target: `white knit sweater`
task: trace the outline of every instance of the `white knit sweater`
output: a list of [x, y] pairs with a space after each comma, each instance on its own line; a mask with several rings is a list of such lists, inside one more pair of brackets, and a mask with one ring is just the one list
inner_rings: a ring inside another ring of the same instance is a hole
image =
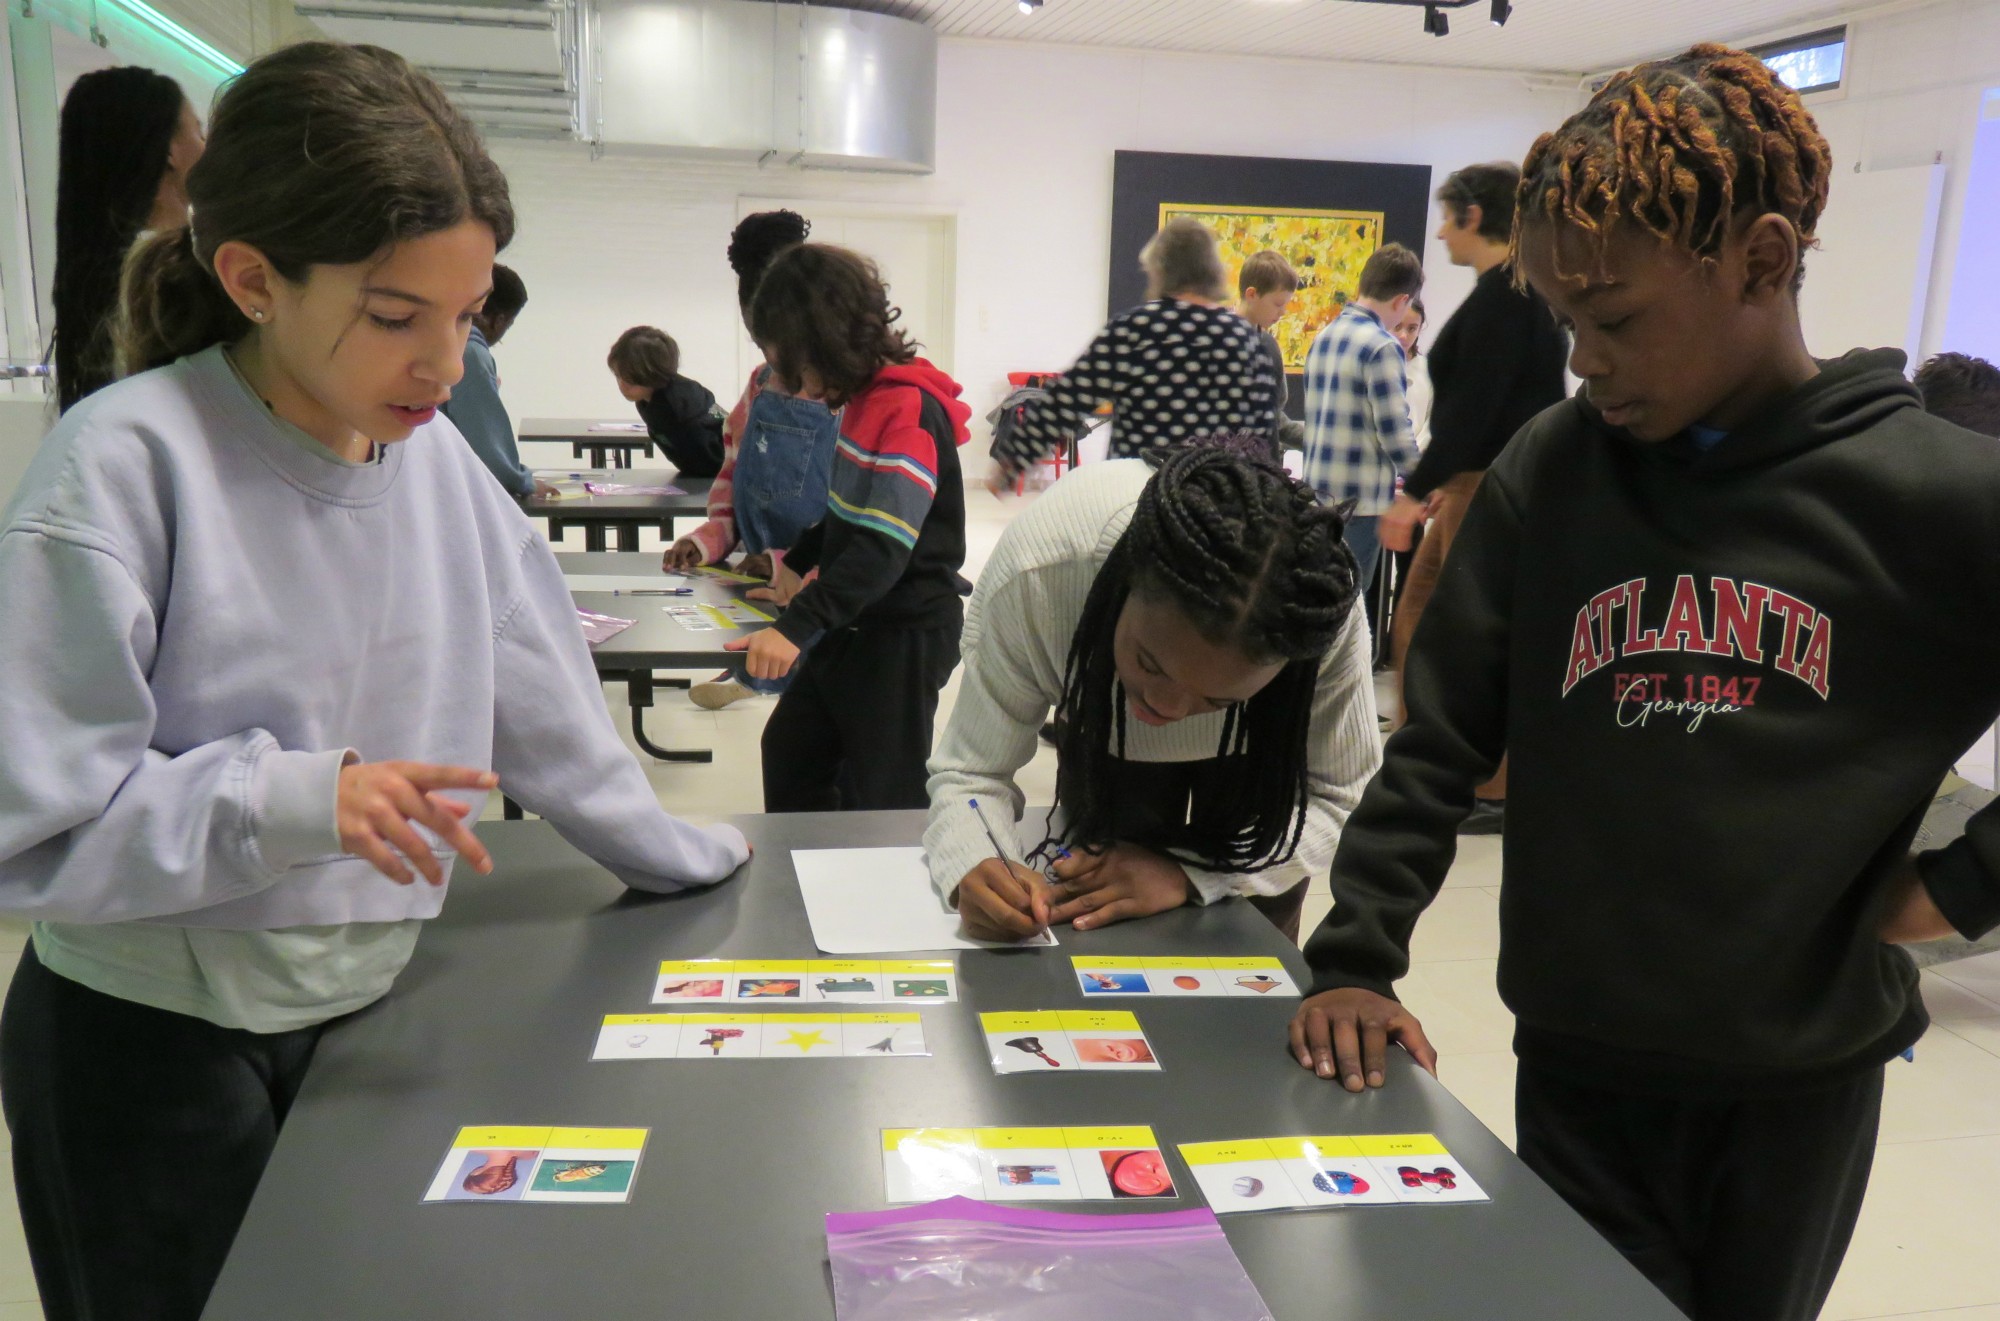
[[[993, 852], [968, 801], [977, 798], [996, 816], [1004, 802], [1019, 821], [1025, 800], [1012, 777], [1034, 755], [1038, 731], [1061, 696], [1067, 652], [1096, 574], [1125, 528], [1152, 469], [1141, 460], [1119, 460], [1084, 466], [1064, 478], [1008, 527], [977, 584], [964, 625], [962, 688], [929, 770], [930, 813], [924, 841], [934, 886], [948, 902], [962, 878]], [[1204, 903], [1234, 894], [1278, 894], [1328, 869], [1343, 825], [1381, 761], [1365, 616], [1360, 606], [1322, 663], [1312, 715], [1308, 765], [1310, 800], [1300, 844], [1292, 860], [1254, 876], [1213, 872], [1188, 863], [1186, 868]], [[1216, 756], [1225, 716], [1216, 712], [1164, 726], [1129, 724], [1124, 756], [1140, 762], [1185, 762]]]

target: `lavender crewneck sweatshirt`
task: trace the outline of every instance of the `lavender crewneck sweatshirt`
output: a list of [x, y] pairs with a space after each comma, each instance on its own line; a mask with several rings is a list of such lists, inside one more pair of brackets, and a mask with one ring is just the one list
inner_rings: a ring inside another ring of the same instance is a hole
[[237, 933], [407, 922], [437, 913], [445, 888], [395, 884], [340, 848], [334, 815], [338, 773], [348, 754], [494, 769], [508, 793], [630, 886], [660, 892], [722, 880], [748, 857], [743, 837], [730, 826], [692, 827], [668, 815], [613, 727], [559, 567], [542, 539], [442, 416], [365, 465], [346, 464], [271, 414], [241, 381], [219, 347], [107, 388], [66, 415], [39, 450], [0, 526], [0, 912], [63, 924], [142, 923]]

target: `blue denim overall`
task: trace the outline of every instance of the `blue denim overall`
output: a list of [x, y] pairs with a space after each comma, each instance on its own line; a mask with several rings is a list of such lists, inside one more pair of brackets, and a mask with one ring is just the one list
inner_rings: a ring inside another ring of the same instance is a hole
[[[737, 533], [748, 554], [789, 549], [803, 533], [826, 516], [831, 465], [838, 434], [837, 416], [822, 404], [780, 393], [769, 386], [769, 369], [758, 376], [759, 391], [751, 401], [736, 452], [732, 491]], [[736, 670], [739, 680], [756, 692], [782, 693], [789, 678], [772, 681], [752, 679], [739, 661]]]

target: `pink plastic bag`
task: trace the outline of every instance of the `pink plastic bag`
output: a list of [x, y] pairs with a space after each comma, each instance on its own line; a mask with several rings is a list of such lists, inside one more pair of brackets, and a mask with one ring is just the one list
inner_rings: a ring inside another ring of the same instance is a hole
[[838, 1321], [1157, 1321], [1272, 1321], [1271, 1315], [1231, 1248], [1213, 1212], [1205, 1209], [1159, 1214], [1064, 1215], [955, 1197], [907, 1209], [826, 1215], [827, 1233]]
[[587, 642], [593, 646], [614, 636], [633, 626], [637, 621], [586, 611], [578, 608], [578, 617]]

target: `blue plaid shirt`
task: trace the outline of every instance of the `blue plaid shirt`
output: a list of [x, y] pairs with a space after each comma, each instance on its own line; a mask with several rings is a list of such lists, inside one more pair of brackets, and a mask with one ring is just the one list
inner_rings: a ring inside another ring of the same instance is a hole
[[1318, 334], [1309, 352], [1305, 370], [1305, 479], [1328, 504], [1355, 499], [1357, 515], [1379, 515], [1393, 503], [1397, 476], [1414, 468], [1420, 457], [1408, 409], [1405, 361], [1402, 348], [1375, 314], [1352, 303]]

